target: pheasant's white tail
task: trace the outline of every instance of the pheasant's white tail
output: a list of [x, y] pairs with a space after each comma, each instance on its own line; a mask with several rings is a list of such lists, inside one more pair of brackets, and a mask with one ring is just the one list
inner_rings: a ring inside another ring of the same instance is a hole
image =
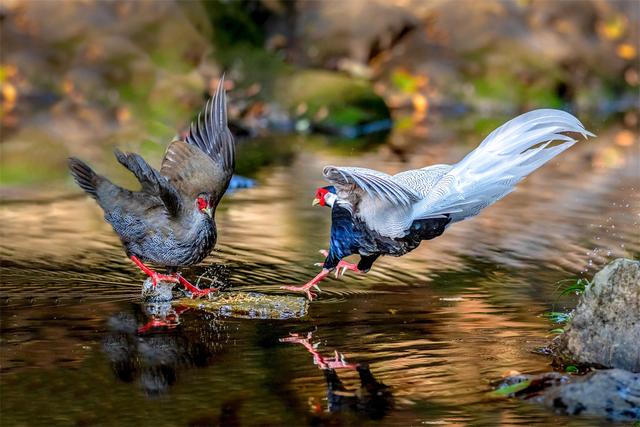
[[[540, 109], [523, 114], [509, 121], [489, 134], [479, 146], [458, 163], [435, 185], [426, 198], [415, 205], [414, 218], [419, 219], [438, 217], [447, 214], [451, 215], [453, 223], [478, 214], [484, 208], [499, 200], [515, 189], [515, 185], [529, 174], [557, 155], [572, 146], [576, 140], [562, 133], [569, 132], [577, 133], [585, 137], [594, 135], [586, 130], [579, 120], [570, 114], [563, 111], [550, 109]], [[551, 145], [555, 141], [560, 144]]]

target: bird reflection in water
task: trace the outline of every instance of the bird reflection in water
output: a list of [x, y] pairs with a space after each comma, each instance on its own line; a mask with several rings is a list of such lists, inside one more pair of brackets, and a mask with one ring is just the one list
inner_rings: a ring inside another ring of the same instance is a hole
[[180, 323], [180, 317], [188, 308], [172, 306], [170, 302], [161, 303], [133, 304], [131, 310], [114, 314], [107, 322], [109, 331], [103, 339], [103, 348], [111, 363], [113, 372], [119, 380], [130, 383], [138, 379], [139, 385], [149, 397], [165, 394], [176, 381], [180, 370], [195, 367], [205, 367], [210, 365], [215, 355], [221, 352], [225, 338], [221, 336], [220, 324], [210, 319], [186, 330]]
[[[382, 419], [393, 407], [393, 397], [390, 387], [377, 380], [366, 363], [350, 363], [346, 361], [344, 355], [335, 350], [331, 357], [324, 357], [318, 350], [319, 343], [312, 343], [312, 334], [310, 331], [305, 337], [295, 333], [280, 339], [280, 342], [300, 344], [313, 356], [313, 362], [324, 372], [327, 388], [328, 413], [344, 413], [348, 412], [363, 415], [374, 420]], [[342, 369], [357, 371], [359, 376], [360, 386], [356, 389], [347, 389], [339, 377], [337, 371]], [[313, 410], [318, 416], [322, 411], [320, 405], [315, 405]]]
[[137, 334], [157, 333], [162, 331], [176, 328], [180, 323], [180, 315], [191, 308], [180, 306], [173, 307], [170, 303], [147, 303], [143, 305], [144, 312], [149, 316], [149, 320], [142, 326], [137, 329]]

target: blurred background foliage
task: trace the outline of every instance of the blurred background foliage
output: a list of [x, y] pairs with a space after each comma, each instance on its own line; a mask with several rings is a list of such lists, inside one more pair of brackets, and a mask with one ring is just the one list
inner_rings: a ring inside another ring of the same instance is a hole
[[[70, 152], [96, 163], [113, 162], [106, 154], [115, 144], [159, 158], [168, 140], [183, 131], [225, 72], [233, 130], [240, 139], [253, 138], [241, 144], [240, 173], [251, 174], [259, 165], [287, 159], [294, 149], [284, 142], [297, 139], [284, 136], [278, 144], [268, 136], [303, 132], [331, 135], [330, 144], [340, 149], [366, 146], [369, 135], [391, 131], [405, 138], [425, 138], [434, 122], [454, 120], [474, 135], [474, 142], [509, 117], [528, 109], [547, 107], [568, 109], [597, 123], [612, 119], [632, 130], [638, 127], [639, 48], [640, 6], [636, 1], [466, 0], [380, 0], [336, 2], [261, 0], [217, 1], [117, 1], [77, 0], [45, 1], [3, 0], [0, 6], [2, 37], [0, 74], [1, 90], [2, 185], [41, 183], [65, 175], [64, 161]], [[625, 134], [622, 142], [633, 143], [633, 134]]]

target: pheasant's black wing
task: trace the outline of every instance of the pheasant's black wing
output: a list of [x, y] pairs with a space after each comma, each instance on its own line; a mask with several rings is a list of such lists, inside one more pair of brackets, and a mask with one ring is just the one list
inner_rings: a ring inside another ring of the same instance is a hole
[[207, 103], [204, 109], [198, 116], [197, 120], [192, 123], [186, 141], [174, 141], [168, 148], [161, 166], [161, 174], [167, 177], [182, 196], [193, 200], [201, 193], [206, 192], [211, 194], [212, 206], [216, 206], [228, 187], [235, 165], [235, 146], [233, 136], [228, 128], [227, 121], [226, 99], [222, 78], [215, 94]]
[[149, 165], [140, 155], [133, 153], [124, 153], [115, 149], [115, 155], [118, 161], [135, 175], [142, 186], [142, 192], [152, 196], [156, 196], [160, 198], [164, 204], [168, 213], [172, 216], [178, 216], [182, 208], [182, 200], [176, 189], [165, 176], [161, 175], [158, 171]]
[[69, 167], [74, 178], [80, 187], [98, 202], [105, 214], [105, 218], [113, 227], [125, 244], [142, 240], [147, 236], [149, 230], [155, 230], [161, 228], [166, 223], [167, 215], [167, 208], [165, 203], [159, 195], [153, 193], [152, 176], [147, 177], [143, 170], [136, 167], [138, 162], [119, 152], [118, 158], [123, 161], [127, 160], [125, 165], [133, 171], [142, 183], [143, 191], [131, 191], [120, 187], [112, 183], [106, 178], [93, 171], [90, 166], [77, 158], [69, 158]]

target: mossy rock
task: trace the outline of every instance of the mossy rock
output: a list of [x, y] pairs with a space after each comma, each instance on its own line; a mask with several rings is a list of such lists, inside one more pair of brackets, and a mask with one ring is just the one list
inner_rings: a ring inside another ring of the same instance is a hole
[[292, 73], [276, 81], [276, 97], [278, 101], [300, 119], [306, 119], [315, 126], [330, 128], [336, 128], [361, 125], [390, 119], [390, 112], [383, 99], [374, 92], [372, 86], [367, 80], [351, 77], [338, 73], [319, 70], [307, 70]]
[[308, 301], [303, 297], [297, 297], [286, 295], [271, 295], [253, 292], [225, 292], [214, 293], [207, 299], [190, 299], [186, 298], [174, 301], [174, 305], [193, 308], [229, 317], [253, 319], [283, 319], [300, 318], [306, 315], [308, 307]]

